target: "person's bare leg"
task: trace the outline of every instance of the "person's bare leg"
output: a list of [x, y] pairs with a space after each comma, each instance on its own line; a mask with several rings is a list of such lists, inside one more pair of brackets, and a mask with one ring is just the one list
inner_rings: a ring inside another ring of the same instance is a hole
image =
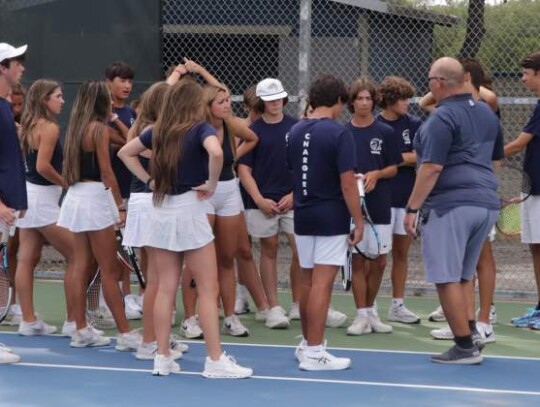
[[286, 234], [292, 254], [289, 274], [292, 299], [292, 303], [298, 303], [300, 296], [300, 291], [299, 287], [301, 283], [301, 268], [299, 262], [296, 245], [296, 242], [293, 234]]
[[74, 233], [73, 244], [73, 249], [76, 254], [73, 258], [73, 267], [66, 270], [66, 274], [64, 280], [66, 296], [66, 301], [72, 305], [73, 318], [76, 323], [77, 330], [83, 329], [87, 326], [86, 315], [86, 292], [92, 272], [95, 270], [95, 264], [87, 234], [83, 233]]
[[352, 291], [355, 303], [357, 309], [367, 308], [367, 295], [368, 285], [367, 281], [369, 270], [369, 266], [368, 262], [359, 255], [353, 255], [353, 260]]
[[412, 239], [408, 236], [393, 234], [392, 253], [392, 268], [391, 272], [392, 290], [392, 298], [397, 299], [403, 299], [405, 296], [405, 292], [408, 269], [408, 254]]
[[530, 244], [529, 247], [532, 255], [533, 263], [535, 278], [537, 293], [539, 303], [540, 301], [540, 244]]
[[[486, 241], [482, 249], [478, 263], [477, 270], [479, 289], [480, 309], [478, 317], [478, 320], [487, 324], [490, 324], [490, 310], [493, 303], [496, 280], [496, 265], [492, 250], [492, 246], [490, 242]], [[474, 315], [474, 308], [473, 310], [473, 317]]]
[[270, 309], [278, 305], [279, 305], [277, 294], [277, 264], [278, 242], [278, 235], [260, 239], [261, 250], [260, 259], [260, 267], [261, 279]]
[[195, 315], [196, 315], [197, 295], [197, 291], [195, 285], [195, 281], [192, 272], [187, 265], [185, 265], [182, 273], [181, 282], [182, 300], [184, 311], [184, 318], [187, 319]]
[[10, 278], [12, 282], [13, 286], [13, 294], [11, 300], [11, 305], [16, 304], [17, 300], [16, 289], [16, 279], [15, 279], [17, 264], [17, 254], [19, 246], [19, 229], [15, 229], [15, 234], [9, 239], [8, 244], [8, 267]]
[[219, 289], [225, 317], [234, 315], [236, 295], [236, 276], [234, 266], [234, 259], [236, 255], [238, 246], [238, 230], [240, 217], [244, 215], [239, 214], [235, 216], [216, 216], [214, 223], [215, 242], [218, 262], [218, 267]]
[[141, 248], [141, 258], [144, 252], [145, 264], [144, 268], [145, 272], [145, 281], [146, 285], [144, 293], [143, 310], [143, 337], [142, 339], [143, 343], [150, 343], [156, 340], [154, 324], [154, 311], [155, 301], [158, 289], [157, 267], [153, 263], [154, 259], [151, 260], [147, 248]]
[[455, 337], [460, 337], [467, 336], [471, 334], [468, 322], [466, 299], [466, 290], [471, 287], [462, 283], [447, 283], [443, 284], [436, 284], [437, 289], [439, 296], [440, 302], [449, 325]]
[[327, 314], [332, 292], [333, 283], [338, 270], [338, 266], [326, 265], [318, 265], [316, 264], [313, 269], [311, 280], [311, 287], [307, 304], [307, 335], [306, 339], [309, 346], [315, 346], [323, 344], [324, 340], [324, 333]]
[[299, 305], [300, 319], [302, 331], [303, 338], [307, 341], [308, 333], [308, 310], [307, 310], [312, 284], [312, 278], [313, 268], [301, 268], [300, 292]]
[[368, 289], [367, 288], [366, 302], [368, 308], [373, 306], [379, 291], [382, 281], [387, 261], [387, 254], [383, 254], [373, 261], [369, 261], [369, 271], [367, 277], [367, 283]]

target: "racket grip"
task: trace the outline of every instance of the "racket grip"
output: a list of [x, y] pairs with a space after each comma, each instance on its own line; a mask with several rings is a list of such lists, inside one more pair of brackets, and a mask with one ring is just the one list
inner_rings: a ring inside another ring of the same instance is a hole
[[355, 175], [358, 177], [361, 176], [361, 178], [357, 178], [357, 181], [359, 192], [360, 197], [365, 197], [365, 191], [363, 178], [363, 174], [359, 173]]
[[120, 214], [113, 195], [111, 188], [105, 188], [105, 190], [109, 204], [109, 208], [114, 221], [116, 223], [120, 222]]
[[[9, 237], [14, 235], [16, 230], [16, 226], [15, 224], [10, 227], [9, 227], [1, 222], [0, 223], [0, 227], [1, 241], [2, 243], [6, 243], [8, 241]], [[19, 210], [13, 212], [16, 219], [18, 219], [20, 214]]]

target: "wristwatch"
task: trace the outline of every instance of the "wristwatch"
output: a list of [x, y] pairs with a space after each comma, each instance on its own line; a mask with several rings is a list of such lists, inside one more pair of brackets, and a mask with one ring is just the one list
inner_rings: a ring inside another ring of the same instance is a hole
[[419, 209], [414, 209], [407, 206], [405, 209], [406, 213], [409, 214], [415, 214], [419, 212]]

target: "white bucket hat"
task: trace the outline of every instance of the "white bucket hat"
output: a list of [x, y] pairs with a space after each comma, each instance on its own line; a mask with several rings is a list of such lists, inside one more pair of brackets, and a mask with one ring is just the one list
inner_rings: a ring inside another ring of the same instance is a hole
[[277, 79], [270, 78], [266, 78], [258, 83], [256, 87], [256, 96], [260, 98], [264, 101], [272, 101], [288, 97], [288, 95], [285, 91], [281, 82]]

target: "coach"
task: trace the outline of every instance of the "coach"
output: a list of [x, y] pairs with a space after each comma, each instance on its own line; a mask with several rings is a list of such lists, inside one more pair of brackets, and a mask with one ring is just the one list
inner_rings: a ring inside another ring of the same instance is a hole
[[416, 236], [415, 218], [419, 215], [426, 280], [435, 283], [441, 304], [455, 339], [455, 345], [446, 352], [432, 357], [432, 362], [452, 364], [478, 364], [482, 362], [479, 345], [472, 337], [474, 326], [474, 316], [467, 313], [466, 292], [473, 279], [481, 248], [498, 215], [497, 181], [492, 168], [492, 156], [496, 139], [502, 130], [497, 117], [485, 103], [475, 101], [464, 85], [464, 70], [460, 63], [452, 58], [447, 57], [437, 60], [432, 66], [429, 73], [429, 88], [437, 102], [437, 108], [420, 128], [414, 141], [414, 147], [418, 156], [418, 168], [416, 181], [406, 209], [405, 228], [410, 235]]

